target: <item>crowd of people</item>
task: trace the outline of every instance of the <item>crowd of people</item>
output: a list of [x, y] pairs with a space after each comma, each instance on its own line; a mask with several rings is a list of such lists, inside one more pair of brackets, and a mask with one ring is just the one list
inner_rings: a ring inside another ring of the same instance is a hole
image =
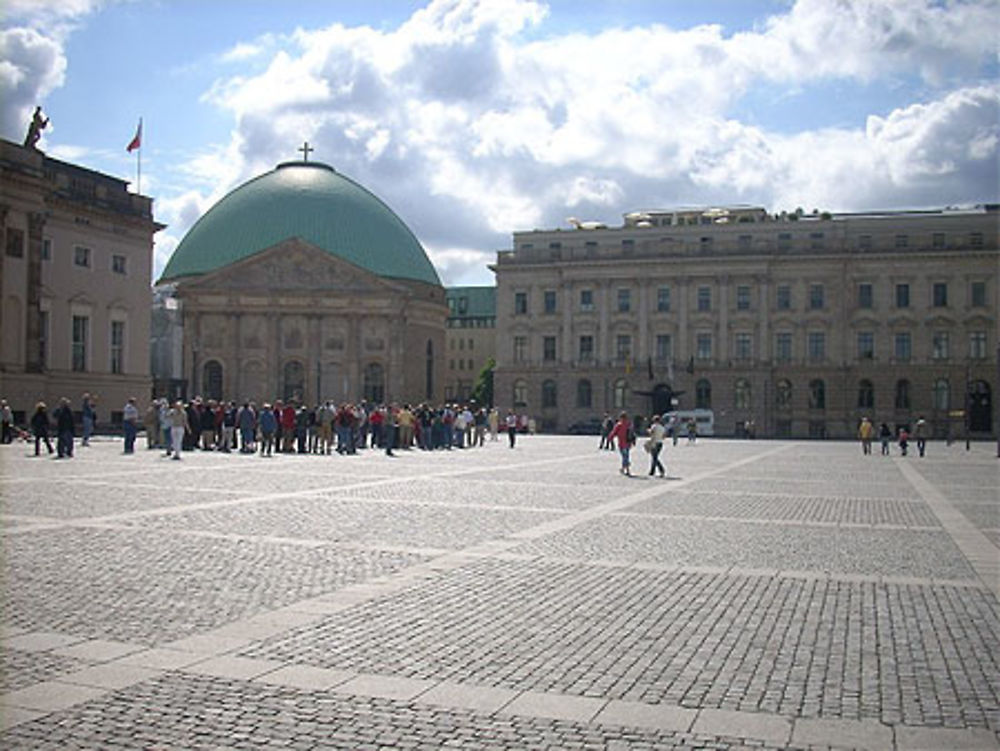
[[421, 449], [428, 451], [483, 447], [488, 437], [496, 442], [501, 428], [510, 435], [511, 447], [516, 433], [524, 430], [525, 422], [511, 411], [502, 419], [497, 409], [489, 409], [472, 404], [446, 404], [437, 408], [430, 405], [351, 403], [334, 404], [330, 401], [311, 406], [293, 401], [256, 404], [252, 402], [219, 401], [196, 398], [190, 402], [154, 400], [145, 411], [143, 421], [149, 449], [160, 448], [177, 460], [185, 450], [257, 453], [267, 457], [283, 453], [352, 455], [363, 449], [379, 449], [392, 456], [395, 450]]
[[861, 421], [857, 434], [864, 455], [871, 455], [873, 441], [877, 437], [880, 443], [882, 456], [891, 456], [890, 446], [892, 442], [896, 442], [902, 456], [907, 456], [910, 438], [915, 439], [920, 457], [924, 457], [926, 453], [926, 442], [930, 431], [925, 419], [921, 416], [917, 420], [914, 426], [912, 436], [906, 425], [899, 426], [894, 434], [886, 422], [881, 423], [877, 429], [866, 415]]

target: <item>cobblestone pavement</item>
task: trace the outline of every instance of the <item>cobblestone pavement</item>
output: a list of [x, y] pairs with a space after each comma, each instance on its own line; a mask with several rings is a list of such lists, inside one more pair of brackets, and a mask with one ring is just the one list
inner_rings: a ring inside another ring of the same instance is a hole
[[[67, 462], [31, 457], [24, 443], [0, 447], [0, 503], [2, 507], [0, 746], [5, 749], [829, 749], [1000, 749], [1000, 466], [993, 445], [930, 444], [927, 457], [864, 457], [854, 443], [707, 440], [665, 448], [669, 478], [621, 477], [616, 453], [597, 451], [594, 438], [536, 436], [468, 451], [274, 458], [194, 452], [173, 463], [152, 451], [123, 456], [120, 441], [98, 439]], [[646, 456], [636, 451], [636, 470], [645, 470]]]

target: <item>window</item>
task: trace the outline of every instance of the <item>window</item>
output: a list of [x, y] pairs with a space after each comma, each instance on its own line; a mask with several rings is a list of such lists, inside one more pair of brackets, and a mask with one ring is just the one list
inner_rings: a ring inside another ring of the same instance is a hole
[[939, 360], [949, 358], [949, 332], [945, 331], [937, 331], [932, 333], [932, 359]]
[[515, 292], [514, 301], [514, 311], [515, 315], [523, 315], [527, 314], [527, 292]]
[[621, 241], [621, 247], [624, 254], [631, 254], [634, 250], [634, 239], [625, 239]]
[[750, 310], [750, 296], [751, 294], [750, 287], [746, 285], [738, 285], [736, 291], [736, 309], [742, 311]]
[[545, 314], [554, 314], [556, 311], [556, 290], [545, 290], [543, 294], [543, 306]]
[[6, 255], [10, 257], [22, 258], [24, 255], [24, 231], [18, 228], [8, 227], [6, 231]]
[[947, 283], [941, 282], [935, 282], [932, 287], [932, 305], [935, 307], [946, 307], [948, 304]]
[[594, 337], [591, 335], [582, 335], [579, 339], [579, 344], [578, 359], [584, 362], [588, 362], [592, 360], [594, 355]]
[[944, 411], [950, 409], [950, 387], [947, 379], [938, 379], [934, 384], [932, 393], [933, 405], [935, 409]]
[[706, 379], [701, 379], [697, 381], [695, 391], [695, 405], [697, 409], [711, 409], [711, 399], [712, 391], [710, 382]]
[[863, 331], [857, 333], [857, 357], [861, 360], [874, 358], [874, 332]]
[[941, 249], [945, 247], [945, 233], [933, 233], [932, 238], [932, 247], [936, 249]]
[[969, 243], [971, 247], [983, 247], [983, 234], [980, 232], [972, 232], [969, 236]]
[[657, 312], [665, 313], [670, 311], [670, 302], [671, 298], [670, 293], [670, 288], [667, 286], [660, 286], [657, 291]]
[[792, 249], [792, 235], [789, 233], [779, 233], [777, 237], [777, 246], [779, 251], [787, 251]]
[[49, 322], [49, 311], [40, 309], [39, 314], [38, 364], [43, 370], [47, 367], [48, 361]]
[[791, 287], [787, 285], [778, 285], [776, 292], [776, 306], [778, 310], [789, 310], [791, 307]]
[[618, 409], [626, 408], [628, 387], [627, 382], [623, 379], [617, 379], [613, 385], [612, 398], [612, 407]]
[[899, 332], [894, 335], [894, 356], [897, 361], [903, 362], [907, 362], [911, 359], [912, 353], [912, 347], [911, 334], [908, 332]]
[[872, 246], [872, 236], [869, 234], [858, 235], [857, 248], [864, 251], [871, 250]]
[[751, 407], [751, 383], [746, 379], [741, 378], [736, 381], [734, 388], [734, 408], [738, 410], [749, 410]]
[[527, 357], [527, 336], [515, 336], [513, 339], [513, 360], [517, 363], [522, 363], [526, 361]]
[[584, 289], [580, 291], [580, 310], [587, 312], [594, 310], [593, 294], [593, 290], [589, 289]]
[[126, 274], [126, 259], [125, 255], [115, 254], [112, 257], [112, 272], [123, 275]]
[[815, 310], [824, 308], [824, 284], [811, 284], [809, 287], [809, 308]]
[[789, 362], [792, 358], [792, 334], [788, 332], [780, 332], [776, 334], [775, 347], [775, 359], [779, 362]]
[[74, 265], [81, 267], [89, 268], [91, 264], [91, 249], [83, 246], [74, 246]]
[[545, 336], [543, 339], [543, 360], [547, 362], [554, 362], [556, 359], [556, 336]]
[[737, 333], [735, 336], [735, 351], [734, 353], [735, 359], [744, 361], [752, 359], [752, 339], [750, 333]]
[[46, 261], [51, 260], [52, 254], [52, 240], [49, 238], [44, 238], [42, 244], [41, 259]]
[[527, 406], [528, 393], [526, 381], [518, 380], [514, 382], [512, 391], [513, 401], [513, 405], [516, 407], [523, 407]]
[[909, 308], [910, 304], [910, 287], [908, 283], [896, 284], [896, 308]]
[[824, 249], [825, 243], [824, 232], [814, 232], [810, 234], [810, 248], [814, 250], [820, 250]]
[[590, 408], [592, 405], [592, 386], [590, 380], [582, 379], [577, 382], [576, 397], [576, 406], [579, 408]]
[[780, 409], [790, 409], [792, 405], [792, 383], [784, 378], [776, 383], [775, 402], [776, 407]]
[[459, 339], [458, 342], [458, 346], [459, 350], [464, 350], [465, 346], [465, 340], [463, 339]]
[[555, 381], [551, 380], [545, 380], [542, 385], [542, 408], [555, 408], [557, 405], [557, 389]]
[[987, 355], [987, 336], [985, 331], [975, 331], [969, 333], [969, 355], [970, 359], [985, 359]]
[[617, 308], [618, 312], [628, 313], [631, 308], [631, 290], [627, 289], [618, 289], [617, 294]]
[[904, 378], [896, 382], [895, 389], [894, 405], [897, 410], [901, 410], [910, 409], [911, 403], [910, 393], [911, 389], [910, 382]]
[[810, 361], [817, 362], [823, 361], [826, 357], [825, 346], [825, 332], [810, 332], [807, 337], [808, 345], [808, 356]]
[[215, 360], [210, 360], [204, 364], [202, 379], [202, 387], [201, 392], [204, 398], [209, 399], [221, 400], [223, 395], [223, 369], [221, 364]]
[[89, 317], [74, 315], [72, 318], [72, 342], [71, 365], [73, 371], [82, 372], [87, 369], [89, 331]]
[[817, 379], [809, 383], [809, 409], [825, 410], [825, 384], [823, 380]]
[[869, 309], [873, 308], [873, 286], [869, 283], [861, 283], [858, 287], [858, 307], [862, 309]]
[[697, 287], [696, 297], [697, 301], [697, 311], [706, 312], [711, 310], [711, 288], [706, 286]]
[[124, 372], [124, 352], [125, 322], [121, 321], [112, 321], [110, 332], [110, 371], [114, 374], [120, 374]]
[[703, 252], [710, 252], [713, 247], [713, 238], [709, 236], [702, 236], [700, 239], [700, 247]]
[[971, 306], [976, 307], [982, 307], [986, 306], [986, 283], [982, 281], [973, 281], [970, 286], [970, 298]]
[[753, 241], [753, 236], [748, 234], [743, 234], [738, 236], [738, 250], [748, 250], [752, 249]]
[[897, 234], [895, 237], [895, 248], [904, 248], [908, 247], [908, 236], [904, 234]]
[[696, 335], [696, 357], [701, 360], [707, 360], [712, 358], [712, 338], [711, 334], [705, 333], [700, 333]]
[[457, 304], [457, 310], [460, 315], [465, 315], [468, 311], [468, 297], [463, 296], [458, 299]]
[[624, 361], [631, 357], [631, 335], [618, 335], [616, 338], [616, 359], [620, 361]]
[[874, 387], [872, 381], [866, 379], [860, 380], [858, 386], [857, 407], [860, 409], [874, 409]]
[[664, 362], [670, 360], [672, 356], [672, 342], [671, 335], [667, 334], [661, 334], [656, 336], [655, 345], [655, 354], [657, 361]]

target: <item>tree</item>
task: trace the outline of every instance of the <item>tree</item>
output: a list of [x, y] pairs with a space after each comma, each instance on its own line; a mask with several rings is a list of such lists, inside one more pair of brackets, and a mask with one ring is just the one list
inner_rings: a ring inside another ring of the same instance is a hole
[[488, 408], [492, 408], [494, 403], [494, 379], [495, 359], [490, 357], [479, 374], [471, 394], [471, 399], [480, 405]]

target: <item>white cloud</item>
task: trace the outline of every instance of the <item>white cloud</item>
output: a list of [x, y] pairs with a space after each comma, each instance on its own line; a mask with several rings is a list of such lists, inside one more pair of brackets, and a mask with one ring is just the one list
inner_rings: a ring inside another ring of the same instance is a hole
[[[679, 30], [656, 24], [565, 35], [544, 27], [546, 8], [540, 3], [518, 1], [435, 0], [395, 30], [334, 26], [292, 34], [259, 74], [221, 75], [204, 99], [233, 114], [233, 138], [221, 158], [200, 158], [189, 166], [209, 185], [229, 187], [290, 157], [307, 138], [320, 158], [373, 190], [410, 224], [451, 282], [490, 280], [481, 264], [518, 229], [561, 226], [568, 214], [612, 223], [632, 208], [688, 204], [758, 203], [777, 210], [798, 206], [855, 209], [997, 200], [998, 86], [974, 82], [986, 63], [996, 64], [995, 32], [1000, 16], [997, 0], [954, 2], [875, 0], [801, 0], [753, 30], [729, 36], [714, 24]], [[795, 133], [777, 133], [734, 116], [744, 95], [760, 85], [808, 93], [833, 81], [890, 86], [916, 75], [924, 81], [919, 98], [868, 120], [867, 127], [819, 127]]]
[[6, 137], [17, 140], [25, 133], [34, 107], [42, 103], [46, 95], [63, 83], [66, 69], [66, 59], [59, 43], [28, 28], [14, 28], [0, 31], [0, 99], [3, 103], [0, 116], [0, 131]]

